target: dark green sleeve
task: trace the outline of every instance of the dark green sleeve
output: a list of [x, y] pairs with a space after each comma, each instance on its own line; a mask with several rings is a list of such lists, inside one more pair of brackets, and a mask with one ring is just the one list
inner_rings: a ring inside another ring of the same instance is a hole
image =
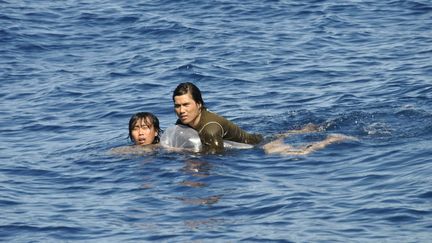
[[257, 144], [261, 142], [263, 138], [260, 134], [252, 134], [245, 131], [233, 123], [227, 120], [225, 123], [226, 130], [228, 131], [226, 136], [224, 139], [236, 142], [244, 143], [249, 144]]
[[219, 125], [215, 123], [213, 124], [208, 124], [203, 131], [201, 131], [200, 135], [201, 141], [203, 145], [203, 151], [207, 153], [220, 153], [224, 151], [223, 136], [223, 131], [220, 125]]

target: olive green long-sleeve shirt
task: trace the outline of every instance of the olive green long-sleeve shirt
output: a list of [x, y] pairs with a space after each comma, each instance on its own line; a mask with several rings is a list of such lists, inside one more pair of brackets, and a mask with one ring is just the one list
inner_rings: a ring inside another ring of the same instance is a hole
[[[203, 147], [204, 152], [214, 153], [218, 153], [223, 152], [224, 148], [223, 140], [227, 140], [241, 143], [252, 144], [257, 144], [261, 142], [263, 138], [260, 134], [251, 134], [246, 132], [232, 122], [223, 117], [209, 111], [203, 109], [201, 113], [201, 117], [199, 123], [195, 129], [198, 133], [200, 137]], [[178, 125], [182, 122], [177, 121]]]

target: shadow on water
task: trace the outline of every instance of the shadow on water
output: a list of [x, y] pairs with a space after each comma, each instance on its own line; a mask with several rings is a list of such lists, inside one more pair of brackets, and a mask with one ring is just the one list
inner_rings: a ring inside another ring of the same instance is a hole
[[[211, 176], [211, 171], [212, 167], [211, 163], [205, 161], [201, 159], [200, 160], [194, 159], [188, 159], [184, 161], [184, 165], [181, 171], [188, 175], [192, 176], [192, 178], [184, 180], [178, 183], [178, 185], [191, 188], [198, 188], [209, 187], [210, 184], [198, 180], [202, 179], [201, 180]], [[198, 205], [212, 205], [217, 203], [221, 197], [221, 195], [210, 195], [212, 196], [207, 196], [203, 198], [189, 198], [184, 196], [176, 198], [187, 204]]]

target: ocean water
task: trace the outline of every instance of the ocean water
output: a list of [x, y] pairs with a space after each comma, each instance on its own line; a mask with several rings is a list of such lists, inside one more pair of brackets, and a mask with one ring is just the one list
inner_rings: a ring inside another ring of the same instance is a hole
[[[0, 0], [0, 241], [9, 242], [240, 242], [432, 242], [432, 2], [428, 0], [336, 1], [315, 0], [303, 1], [274, 0], [246, 1], [156, 1], [72, 0], [56, 1]], [[175, 123], [171, 94], [179, 82], [192, 81], [201, 89], [209, 109], [230, 119], [246, 130], [270, 136], [311, 123], [319, 125], [323, 131], [285, 141], [297, 144], [320, 140], [329, 134], [340, 133], [357, 137], [358, 141], [334, 144], [307, 156], [266, 155], [261, 148], [228, 151], [220, 155], [157, 152], [141, 155], [113, 155], [109, 149], [130, 144], [127, 138], [127, 124], [130, 116], [139, 111], [151, 111], [159, 117], [163, 129]]]

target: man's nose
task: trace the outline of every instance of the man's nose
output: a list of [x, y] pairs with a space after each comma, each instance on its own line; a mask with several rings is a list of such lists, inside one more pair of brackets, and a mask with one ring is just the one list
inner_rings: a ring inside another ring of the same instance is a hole
[[179, 111], [180, 113], [184, 113], [185, 109], [184, 111], [184, 107], [180, 106]]

